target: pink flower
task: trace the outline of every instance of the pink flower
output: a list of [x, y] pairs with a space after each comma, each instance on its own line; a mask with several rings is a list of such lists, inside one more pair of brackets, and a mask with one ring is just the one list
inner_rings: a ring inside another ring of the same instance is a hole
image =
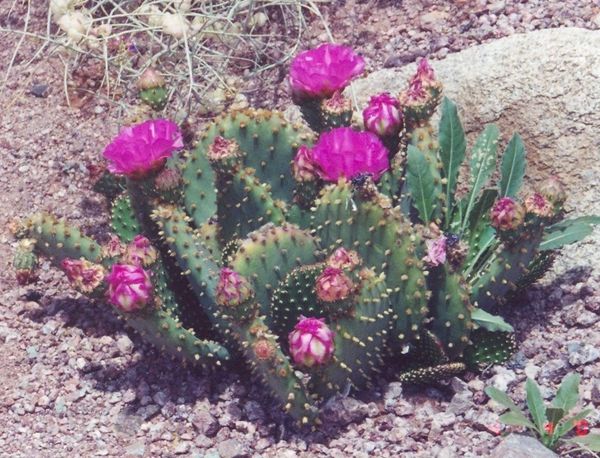
[[325, 323], [323, 319], [309, 318], [300, 315], [300, 319], [294, 329], [289, 335], [289, 350], [294, 362], [300, 366], [311, 367], [315, 365], [321, 365], [329, 361], [333, 354], [335, 349], [334, 344], [334, 334]]
[[341, 301], [347, 298], [352, 294], [354, 287], [352, 280], [344, 273], [342, 269], [333, 267], [326, 267], [319, 277], [317, 278], [315, 287], [317, 296], [322, 302], [332, 302]]
[[62, 261], [61, 266], [65, 273], [71, 285], [77, 290], [83, 293], [91, 293], [102, 284], [105, 274], [104, 268], [100, 264], [95, 264], [83, 259], [79, 259], [79, 260], [66, 258]]
[[294, 178], [298, 181], [302, 182], [313, 181], [317, 176], [317, 168], [314, 162], [312, 151], [309, 147], [303, 145], [299, 147], [292, 164], [292, 170]]
[[513, 230], [520, 226], [523, 223], [525, 215], [525, 210], [523, 206], [510, 197], [503, 197], [497, 201], [491, 211], [491, 225], [498, 230]]
[[447, 238], [443, 235], [436, 239], [430, 239], [426, 241], [427, 255], [423, 259], [428, 265], [433, 267], [438, 266], [446, 262], [447, 254]]
[[366, 129], [380, 136], [390, 136], [398, 133], [402, 124], [402, 114], [400, 110], [400, 106], [399, 101], [388, 93], [383, 93], [371, 98], [368, 105], [363, 112], [363, 121]]
[[141, 309], [151, 300], [152, 290], [152, 285], [149, 274], [141, 267], [127, 264], [114, 264], [110, 273], [106, 278], [109, 285], [108, 292], [109, 301], [119, 310], [127, 313], [137, 311]]
[[207, 153], [208, 160], [215, 162], [224, 161], [240, 157], [241, 153], [238, 143], [234, 140], [225, 138], [221, 136], [216, 136], [213, 141], [213, 142], [209, 147]]
[[359, 132], [347, 127], [340, 127], [324, 133], [320, 137], [312, 152], [314, 163], [318, 165], [318, 172], [321, 178], [327, 181], [336, 182], [341, 177], [349, 179], [360, 173], [371, 173], [376, 182], [389, 167], [388, 151], [378, 137], [370, 132]]
[[183, 147], [183, 142], [180, 130], [173, 122], [163, 119], [155, 119], [122, 129], [118, 136], [105, 149], [103, 155], [109, 161], [108, 168], [110, 172], [120, 175], [126, 175], [132, 178], [141, 178], [153, 171], [160, 169], [175, 150]]
[[216, 289], [216, 300], [219, 305], [230, 306], [236, 306], [249, 300], [253, 294], [253, 289], [247, 279], [235, 271], [229, 268], [221, 268], [219, 280]]
[[352, 270], [359, 265], [361, 261], [357, 252], [353, 250], [347, 250], [341, 246], [335, 250], [329, 257], [327, 260], [327, 266], [339, 269]]
[[125, 251], [125, 248], [121, 242], [118, 236], [114, 235], [111, 235], [110, 239], [107, 244], [102, 247], [102, 253], [103, 257], [108, 258], [117, 258], [123, 255]]
[[149, 239], [142, 235], [137, 235], [132, 242], [127, 245], [124, 258], [123, 257], [124, 263], [139, 266], [149, 266], [155, 262], [158, 256], [157, 251], [151, 244]]
[[333, 44], [322, 44], [316, 48], [302, 52], [294, 58], [290, 66], [289, 79], [293, 96], [296, 100], [322, 98], [330, 97], [335, 91], [344, 89], [352, 79], [364, 72], [365, 63], [363, 58], [359, 56], [349, 47]]

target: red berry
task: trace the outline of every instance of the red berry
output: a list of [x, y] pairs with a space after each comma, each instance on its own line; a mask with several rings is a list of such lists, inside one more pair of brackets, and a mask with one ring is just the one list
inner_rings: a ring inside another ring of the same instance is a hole
[[553, 434], [554, 430], [554, 424], [552, 423], [546, 423], [544, 427], [545, 432], [549, 435]]
[[575, 434], [578, 436], [584, 436], [588, 434], [589, 434], [590, 430], [589, 422], [587, 420], [583, 419], [578, 421], [574, 422]]

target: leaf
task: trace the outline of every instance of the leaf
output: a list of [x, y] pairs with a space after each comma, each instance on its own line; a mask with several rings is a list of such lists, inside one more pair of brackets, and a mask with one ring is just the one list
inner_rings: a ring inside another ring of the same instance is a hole
[[514, 332], [514, 328], [510, 324], [506, 323], [502, 317], [495, 315], [493, 315], [479, 308], [472, 309], [471, 316], [472, 320], [482, 327], [490, 331]]
[[566, 376], [563, 380], [552, 403], [553, 406], [561, 409], [566, 413], [567, 413], [576, 406], [579, 396], [579, 391], [580, 375], [576, 373], [573, 373]]
[[544, 430], [544, 426], [547, 421], [546, 414], [546, 410], [540, 391], [539, 387], [531, 378], [527, 378], [526, 384], [527, 404], [529, 411], [541, 435]]
[[464, 159], [466, 148], [466, 139], [463, 127], [459, 118], [456, 105], [449, 98], [444, 98], [442, 105], [442, 112], [439, 127], [439, 135], [440, 157], [447, 182], [445, 186], [446, 202], [447, 213], [451, 211], [460, 166]]
[[546, 415], [548, 422], [554, 425], [557, 425], [560, 420], [564, 417], [565, 413], [565, 412], [562, 408], [552, 407], [548, 407], [546, 410]]
[[562, 221], [546, 228], [540, 246], [540, 250], [553, 250], [561, 247], [581, 240], [592, 233], [595, 225], [600, 224], [600, 216], [586, 216]]
[[471, 157], [470, 166], [471, 173], [469, 183], [471, 188], [468, 195], [466, 209], [462, 219], [464, 228], [467, 223], [470, 214], [482, 188], [486, 184], [494, 170], [496, 165], [496, 153], [499, 134], [499, 128], [495, 125], [491, 124], [486, 126], [484, 130], [477, 139], [473, 148]]
[[508, 144], [504, 153], [501, 168], [500, 197], [515, 197], [521, 187], [525, 171], [526, 162], [525, 161], [525, 150], [523, 142], [520, 136], [515, 133]]
[[589, 450], [595, 452], [600, 452], [600, 434], [590, 434], [586, 436], [573, 437], [567, 440], [568, 442], [572, 442]]
[[571, 417], [567, 419], [563, 418], [560, 422], [555, 428], [553, 438], [559, 438], [565, 435], [574, 428], [574, 422], [578, 421], [585, 418], [593, 412], [593, 409], [586, 409]]
[[535, 425], [528, 419], [525, 416], [522, 412], [518, 411], [511, 411], [499, 416], [499, 420], [503, 423], [514, 426], [521, 426], [529, 428], [535, 431], [536, 429]]
[[421, 220], [425, 223], [429, 223], [432, 216], [435, 186], [429, 165], [425, 157], [421, 151], [413, 145], [408, 145], [407, 175], [407, 185], [413, 201], [413, 206], [418, 210]]
[[509, 409], [514, 412], [522, 413], [521, 411], [514, 403], [507, 394], [492, 386], [490, 386], [485, 389], [485, 393], [493, 400], [504, 407]]
[[[498, 191], [495, 189], [485, 189], [475, 204], [468, 219], [469, 228], [471, 232], [474, 232], [478, 225], [488, 214], [498, 196]], [[489, 227], [487, 224], [483, 227]]]

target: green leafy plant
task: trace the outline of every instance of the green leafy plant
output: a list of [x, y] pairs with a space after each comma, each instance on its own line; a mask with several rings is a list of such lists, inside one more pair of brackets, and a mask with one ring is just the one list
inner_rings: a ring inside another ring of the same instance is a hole
[[[499, 183], [493, 183], [500, 134], [495, 126], [487, 126], [467, 155], [467, 142], [455, 103], [442, 97], [442, 86], [424, 59], [407, 87], [398, 97], [380, 93], [363, 112], [365, 129], [352, 126], [352, 105], [340, 91], [364, 70], [364, 61], [347, 47], [326, 44], [297, 56], [289, 70], [293, 96], [311, 128], [291, 124], [279, 113], [263, 110], [244, 110], [223, 114], [201, 132], [194, 146], [178, 156], [173, 152], [185, 146], [176, 124], [160, 118], [125, 128], [104, 151], [109, 171], [120, 178], [111, 182], [105, 174], [95, 188], [106, 193], [110, 202], [113, 234], [109, 242], [102, 244], [48, 214], [26, 217], [14, 230], [21, 242], [14, 262], [22, 282], [35, 278], [36, 255], [45, 255], [64, 270], [74, 288], [92, 297], [105, 297], [125, 321], [159, 349], [203, 369], [234, 368], [243, 361], [290, 415], [303, 424], [317, 422], [319, 403], [341, 391], [367, 388], [387, 365], [395, 365], [400, 382], [426, 383], [507, 360], [517, 348], [512, 327], [499, 314], [513, 291], [527, 286], [550, 267], [546, 253], [586, 236], [599, 218], [565, 220], [562, 207], [567, 195], [557, 179], [549, 180], [538, 192], [519, 198], [525, 167], [524, 142], [515, 134], [502, 154]], [[441, 101], [441, 118], [437, 137], [430, 120]], [[459, 168], [470, 169], [463, 191], [459, 193]]]
[[534, 434], [545, 446], [553, 450], [563, 446], [572, 446], [593, 452], [600, 452], [600, 434], [589, 434], [589, 423], [584, 419], [592, 413], [592, 409], [585, 409], [575, 414], [574, 410], [579, 398], [579, 390], [580, 376], [573, 372], [564, 378], [552, 402], [548, 406], [544, 402], [538, 385], [532, 380], [528, 378], [526, 382], [526, 398], [527, 412], [522, 410], [503, 392], [494, 387], [487, 387], [485, 391], [488, 397], [509, 410], [498, 418], [507, 425], [524, 427]]

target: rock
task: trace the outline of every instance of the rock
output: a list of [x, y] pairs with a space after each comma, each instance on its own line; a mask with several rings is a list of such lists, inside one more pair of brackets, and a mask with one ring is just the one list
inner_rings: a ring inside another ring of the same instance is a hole
[[502, 0], [503, 1], [498, 1], [491, 4], [490, 4], [488, 8], [490, 13], [495, 14], [501, 13], [505, 8], [506, 6], [506, 2]]
[[540, 374], [540, 378], [551, 379], [556, 378], [567, 366], [566, 362], [561, 359], [554, 359], [546, 362], [542, 367]]
[[328, 401], [324, 407], [323, 413], [323, 417], [326, 421], [344, 426], [354, 422], [358, 422], [364, 419], [368, 415], [369, 411], [367, 404], [350, 397], [343, 397], [335, 396]]
[[402, 394], [402, 384], [399, 382], [391, 382], [388, 386], [383, 396], [384, 400], [384, 408], [387, 410], [393, 409], [397, 402], [398, 398], [401, 398]]
[[48, 97], [50, 91], [49, 90], [49, 85], [45, 84], [36, 84], [34, 85], [33, 85], [30, 91], [33, 96], [40, 98], [44, 98]]
[[181, 442], [175, 447], [174, 452], [174, 453], [179, 455], [188, 453], [190, 449], [190, 443], [186, 441], [187, 442]]
[[131, 353], [133, 349], [133, 343], [129, 337], [125, 335], [119, 337], [116, 342], [117, 346], [117, 347], [122, 354], [127, 355]]
[[456, 394], [468, 392], [470, 395], [471, 393], [468, 383], [457, 377], [453, 377], [451, 381], [451, 386], [455, 393]]
[[[597, 197], [600, 180], [600, 165], [597, 146], [600, 142], [600, 52], [600, 31], [575, 28], [559, 28], [514, 35], [450, 54], [444, 60], [430, 62], [439, 78], [444, 84], [446, 95], [457, 103], [466, 131], [472, 134], [480, 131], [486, 123], [494, 122], [499, 125], [504, 144], [515, 131], [520, 133], [527, 148], [528, 165], [527, 170], [529, 180], [538, 181], [552, 172], [556, 173], [569, 190], [566, 208], [576, 207], [589, 214], [600, 209]], [[408, 78], [415, 72], [415, 64], [403, 67], [379, 70], [352, 84], [360, 109], [365, 107], [370, 96], [384, 91], [396, 94], [406, 88]], [[589, 259], [578, 259], [578, 264], [591, 263], [594, 256]]]
[[532, 437], [515, 434], [510, 434], [494, 449], [490, 458], [558, 458], [558, 455], [545, 447], [538, 441]]
[[127, 455], [139, 456], [143, 456], [145, 452], [145, 444], [143, 440], [139, 440], [130, 444], [130, 445], [126, 447], [125, 451]]
[[600, 357], [600, 350], [594, 346], [587, 344], [583, 344], [580, 342], [572, 342], [567, 345], [567, 350], [569, 354], [569, 363], [573, 366], [578, 366], [590, 363], [599, 359]]
[[591, 401], [596, 405], [600, 404], [600, 380], [595, 380], [591, 391]]
[[529, 378], [533, 380], [535, 380], [537, 377], [540, 371], [540, 367], [536, 365], [532, 364], [527, 364], [524, 370], [525, 375]]
[[247, 416], [249, 421], [255, 421], [264, 418], [265, 414], [263, 409], [259, 403], [251, 400], [246, 402], [244, 406], [244, 410]]
[[420, 16], [420, 24], [423, 29], [432, 31], [441, 29], [448, 18], [449, 14], [443, 11], [431, 11]]
[[469, 390], [457, 393], [453, 396], [449, 405], [448, 404], [447, 412], [457, 415], [463, 414], [473, 406], [472, 402], [473, 394]]
[[208, 437], [213, 437], [216, 435], [220, 428], [219, 422], [217, 420], [208, 410], [201, 408], [203, 409], [196, 409], [191, 417], [191, 421], [194, 427], [201, 433]]
[[218, 452], [221, 458], [240, 458], [248, 456], [248, 452], [245, 446], [239, 441], [235, 439], [229, 439], [218, 443], [217, 448]]
[[496, 366], [492, 369], [496, 374], [489, 381], [491, 385], [495, 387], [501, 391], [506, 392], [509, 386], [517, 380], [516, 374], [512, 371], [500, 366]]

